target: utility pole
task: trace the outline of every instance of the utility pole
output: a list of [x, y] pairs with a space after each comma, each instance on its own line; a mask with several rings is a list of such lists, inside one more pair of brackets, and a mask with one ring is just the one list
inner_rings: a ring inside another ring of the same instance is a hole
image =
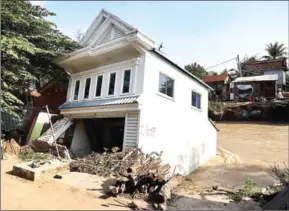
[[242, 69], [241, 68], [239, 55], [237, 55], [237, 62], [238, 70], [240, 73], [240, 77], [242, 77]]

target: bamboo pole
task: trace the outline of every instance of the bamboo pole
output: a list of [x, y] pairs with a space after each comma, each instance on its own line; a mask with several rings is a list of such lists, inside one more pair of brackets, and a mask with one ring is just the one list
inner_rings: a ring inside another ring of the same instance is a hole
[[58, 150], [57, 143], [55, 137], [53, 126], [53, 125], [51, 121], [51, 116], [49, 112], [48, 106], [46, 104], [46, 108], [50, 124], [53, 137], [53, 138], [55, 145], [58, 157], [60, 159], [59, 151]]

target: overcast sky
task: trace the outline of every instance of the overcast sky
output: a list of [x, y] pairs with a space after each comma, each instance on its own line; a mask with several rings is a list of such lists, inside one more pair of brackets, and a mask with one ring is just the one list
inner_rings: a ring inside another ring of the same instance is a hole
[[[288, 1], [264, 1], [252, 2], [248, 1], [242, 2], [227, 1], [223, 2], [219, 1], [213, 2], [204, 1], [200, 2], [193, 1], [157, 2], [151, 1], [147, 2], [141, 1], [114, 2], [110, 1], [103, 2], [99, 1], [34, 1], [33, 4], [40, 4], [56, 14], [57, 16], [49, 19], [57, 24], [59, 30], [70, 37], [75, 38], [75, 34], [78, 28], [84, 33], [102, 8], [103, 8], [116, 15], [125, 21], [134, 26], [154, 40], [157, 44], [164, 42], [164, 51], [182, 66], [194, 62], [198, 63], [205, 67], [209, 67], [235, 57], [238, 53], [242, 59], [245, 54], [250, 55], [257, 54], [261, 56], [265, 54], [264, 48], [266, 44], [277, 41], [285, 44], [288, 48]], [[226, 68], [236, 68], [236, 62], [233, 61], [209, 70], [220, 71]]]

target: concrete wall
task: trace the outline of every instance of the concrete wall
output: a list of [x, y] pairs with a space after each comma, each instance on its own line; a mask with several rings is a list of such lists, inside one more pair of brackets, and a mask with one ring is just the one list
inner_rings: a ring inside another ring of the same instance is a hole
[[[78, 101], [84, 101], [84, 94], [85, 82], [86, 78], [91, 77], [91, 81], [89, 98], [85, 100], [92, 100], [110, 98], [115, 98], [127, 96], [132, 95], [138, 95], [142, 93], [143, 88], [142, 86], [143, 82], [144, 60], [144, 56], [139, 56], [139, 57], [132, 59], [93, 69], [81, 72], [77, 74], [72, 74], [69, 85], [67, 97], [67, 101], [73, 101], [72, 97], [74, 92], [74, 88], [76, 80], [80, 80], [80, 86], [79, 97]], [[131, 70], [130, 83], [130, 92], [125, 94], [122, 93], [124, 71], [129, 69]], [[116, 78], [115, 91], [114, 95], [110, 96], [108, 94], [108, 89], [110, 77], [110, 73], [116, 72]], [[104, 76], [103, 77], [101, 95], [100, 97], [95, 97], [95, 94], [97, 78], [100, 75]]]
[[[144, 92], [140, 99], [140, 103], [142, 107], [140, 118], [140, 124], [139, 145], [145, 152], [156, 151], [163, 151], [163, 161], [177, 167], [176, 172], [183, 174], [188, 174], [210, 158], [216, 154], [216, 131], [208, 120], [208, 90], [203, 86], [175, 68], [175, 67], [164, 61], [152, 53], [148, 52], [146, 56], [144, 82]], [[158, 93], [159, 75], [160, 71], [165, 74], [174, 79], [174, 99], [170, 98]], [[191, 106], [191, 91], [193, 90], [201, 94], [201, 111]]]
[[90, 142], [86, 134], [86, 133], [83, 121], [81, 119], [77, 119], [76, 121], [75, 119], [75, 128], [72, 141], [70, 148], [71, 152], [77, 156], [83, 156], [91, 153]]

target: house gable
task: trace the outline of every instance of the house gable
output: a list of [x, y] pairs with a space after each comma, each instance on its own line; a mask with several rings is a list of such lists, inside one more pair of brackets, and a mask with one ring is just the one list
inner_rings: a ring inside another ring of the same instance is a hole
[[120, 19], [116, 16], [104, 10], [102, 10], [97, 16], [96, 18], [90, 26], [83, 37], [80, 42], [81, 45], [85, 47], [95, 47], [111, 41], [125, 36], [131, 33], [136, 31], [136, 29]]

